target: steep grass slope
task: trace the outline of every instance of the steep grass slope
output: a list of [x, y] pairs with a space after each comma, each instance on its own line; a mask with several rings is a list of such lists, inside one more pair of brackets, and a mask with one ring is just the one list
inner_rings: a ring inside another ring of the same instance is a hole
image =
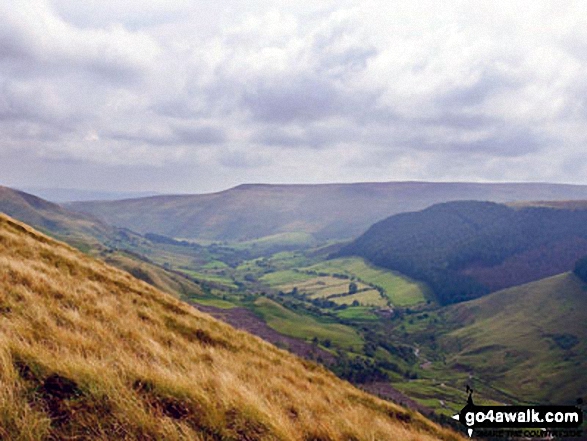
[[186, 277], [168, 270], [156, 264], [133, 252], [116, 251], [112, 248], [135, 248], [140, 245], [145, 249], [156, 249], [156, 245], [134, 233], [112, 227], [90, 216], [67, 210], [58, 205], [24, 192], [0, 186], [0, 212], [43, 231], [48, 234], [100, 258], [110, 264], [126, 271], [138, 278], [164, 291], [178, 296], [189, 297], [202, 294], [200, 287], [194, 282]]
[[419, 415], [361, 392], [316, 365], [303, 361], [260, 340], [209, 317], [121, 271], [88, 257], [65, 245], [57, 242], [10, 218], [0, 214], [0, 438], [14, 440], [76, 439], [167, 440], [235, 440], [280, 439], [288, 440], [397, 439], [408, 440], [461, 439], [456, 435], [429, 422]]
[[443, 313], [443, 322], [457, 328], [440, 338], [441, 345], [449, 355], [447, 361], [454, 367], [467, 370], [484, 379], [488, 386], [507, 391], [521, 401], [543, 403], [573, 403], [576, 398], [587, 396], [587, 290], [587, 285], [572, 273], [567, 273], [494, 293], [485, 297], [446, 308]]
[[221, 192], [211, 194], [162, 196], [116, 201], [72, 203], [68, 207], [98, 216], [110, 224], [142, 233], [151, 232], [173, 237], [214, 240], [248, 240], [282, 233], [295, 232], [309, 233], [320, 239], [346, 239], [360, 234], [375, 222], [397, 213], [422, 209], [436, 203], [454, 200], [485, 200], [499, 202], [536, 199], [550, 200], [571, 199], [587, 199], [587, 186], [548, 184], [488, 184], [466, 183], [398, 182], [381, 183], [328, 184], [318, 185], [265, 185], [257, 184], [243, 185]]

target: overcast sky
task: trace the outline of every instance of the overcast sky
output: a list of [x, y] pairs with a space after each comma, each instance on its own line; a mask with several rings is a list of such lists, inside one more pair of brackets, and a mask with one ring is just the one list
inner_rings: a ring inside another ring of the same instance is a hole
[[57, 187], [106, 190], [177, 192], [209, 192], [248, 182], [302, 183], [409, 180], [470, 181], [537, 181], [587, 183], [587, 3], [580, 1], [463, 1], [347, 1], [173, 0], [3, 0], [0, 4], [0, 184], [15, 186]]

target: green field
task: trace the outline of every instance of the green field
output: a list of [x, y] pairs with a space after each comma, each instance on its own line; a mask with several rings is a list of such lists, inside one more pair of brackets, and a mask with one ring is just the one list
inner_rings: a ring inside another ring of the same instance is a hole
[[[297, 287], [299, 293], [306, 293], [311, 298], [325, 298], [332, 295], [343, 295], [348, 293], [349, 289], [349, 280], [332, 277], [328, 276], [324, 277], [313, 277], [299, 283], [291, 283], [279, 286], [281, 291], [288, 292]], [[357, 283], [358, 290], [369, 289], [369, 286], [361, 283]]]
[[269, 326], [279, 332], [285, 335], [306, 340], [311, 340], [315, 337], [322, 341], [329, 340], [335, 345], [353, 350], [361, 350], [363, 341], [356, 331], [349, 327], [326, 319], [317, 319], [308, 315], [298, 314], [267, 298], [262, 297], [256, 300], [253, 306], [253, 310], [260, 315]]
[[[315, 277], [296, 283], [290, 283], [282, 285], [278, 285], [275, 287], [286, 294], [297, 288], [298, 293], [307, 295], [311, 299], [328, 299], [339, 305], [345, 304], [350, 305], [356, 300], [362, 306], [368, 306], [383, 307], [387, 306], [387, 298], [382, 297], [378, 291], [370, 286], [360, 282], [356, 282], [358, 292], [349, 295], [349, 288], [350, 280], [329, 276]], [[306, 276], [304, 273], [295, 273], [300, 274]]]
[[[361, 258], [343, 258], [326, 261], [294, 270], [293, 269], [271, 272], [262, 276], [259, 280], [273, 288], [287, 293], [297, 288], [299, 294], [306, 294], [311, 299], [326, 298], [340, 304], [351, 304], [355, 299], [363, 306], [386, 307], [388, 298], [392, 305], [404, 307], [417, 305], [426, 301], [425, 293], [426, 288], [422, 285], [396, 273], [369, 265]], [[351, 298], [342, 296], [349, 292], [349, 285], [351, 281], [355, 283], [359, 292]], [[378, 294], [377, 288], [383, 291], [385, 299]], [[336, 275], [345, 276], [349, 278], [336, 277]], [[288, 260], [292, 256], [283, 256]], [[246, 269], [253, 269], [249, 265]]]
[[224, 269], [228, 268], [227, 264], [221, 261], [217, 260], [213, 260], [203, 265], [201, 268], [209, 270], [213, 270]]
[[304, 271], [314, 271], [319, 273], [336, 274], [344, 274], [350, 277], [354, 277], [365, 283], [382, 288], [393, 305], [405, 307], [419, 304], [426, 301], [426, 289], [424, 285], [397, 273], [370, 265], [360, 258], [340, 258], [338, 259], [328, 260], [299, 270]]
[[195, 303], [206, 306], [211, 306], [222, 309], [231, 309], [238, 306], [230, 302], [222, 299], [212, 298], [208, 298], [194, 297], [189, 300]]
[[342, 319], [358, 321], [376, 321], [380, 319], [373, 311], [370, 307], [359, 306], [357, 307], [350, 307], [345, 309], [339, 310], [335, 312], [336, 316]]
[[329, 299], [338, 304], [351, 305], [355, 300], [362, 306], [370, 306], [383, 307], [387, 306], [387, 300], [381, 297], [380, 293], [377, 290], [372, 289], [364, 291], [358, 293], [341, 297], [336, 297]]
[[267, 284], [272, 287], [276, 287], [290, 284], [303, 282], [312, 279], [313, 277], [303, 273], [292, 270], [285, 270], [283, 271], [279, 271], [267, 274], [260, 278], [260, 282], [261, 281]]

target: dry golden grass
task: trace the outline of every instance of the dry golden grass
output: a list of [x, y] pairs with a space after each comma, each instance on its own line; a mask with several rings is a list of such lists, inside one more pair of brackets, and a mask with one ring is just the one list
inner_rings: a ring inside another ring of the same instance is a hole
[[21, 440], [62, 440], [77, 439], [126, 440], [408, 440], [461, 439], [457, 435], [434, 424], [419, 415], [361, 392], [317, 365], [301, 360], [258, 339], [207, 316], [123, 272], [82, 254], [0, 214], [0, 439]]

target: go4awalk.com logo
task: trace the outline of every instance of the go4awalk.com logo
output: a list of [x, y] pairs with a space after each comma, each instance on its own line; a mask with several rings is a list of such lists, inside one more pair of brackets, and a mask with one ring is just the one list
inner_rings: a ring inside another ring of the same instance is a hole
[[466, 406], [452, 418], [465, 425], [470, 438], [475, 430], [476, 436], [493, 437], [535, 437], [562, 436], [568, 437], [581, 436], [582, 432], [579, 428], [583, 421], [583, 413], [580, 408], [573, 406], [478, 406], [473, 403], [473, 390], [467, 386], [468, 398]]

